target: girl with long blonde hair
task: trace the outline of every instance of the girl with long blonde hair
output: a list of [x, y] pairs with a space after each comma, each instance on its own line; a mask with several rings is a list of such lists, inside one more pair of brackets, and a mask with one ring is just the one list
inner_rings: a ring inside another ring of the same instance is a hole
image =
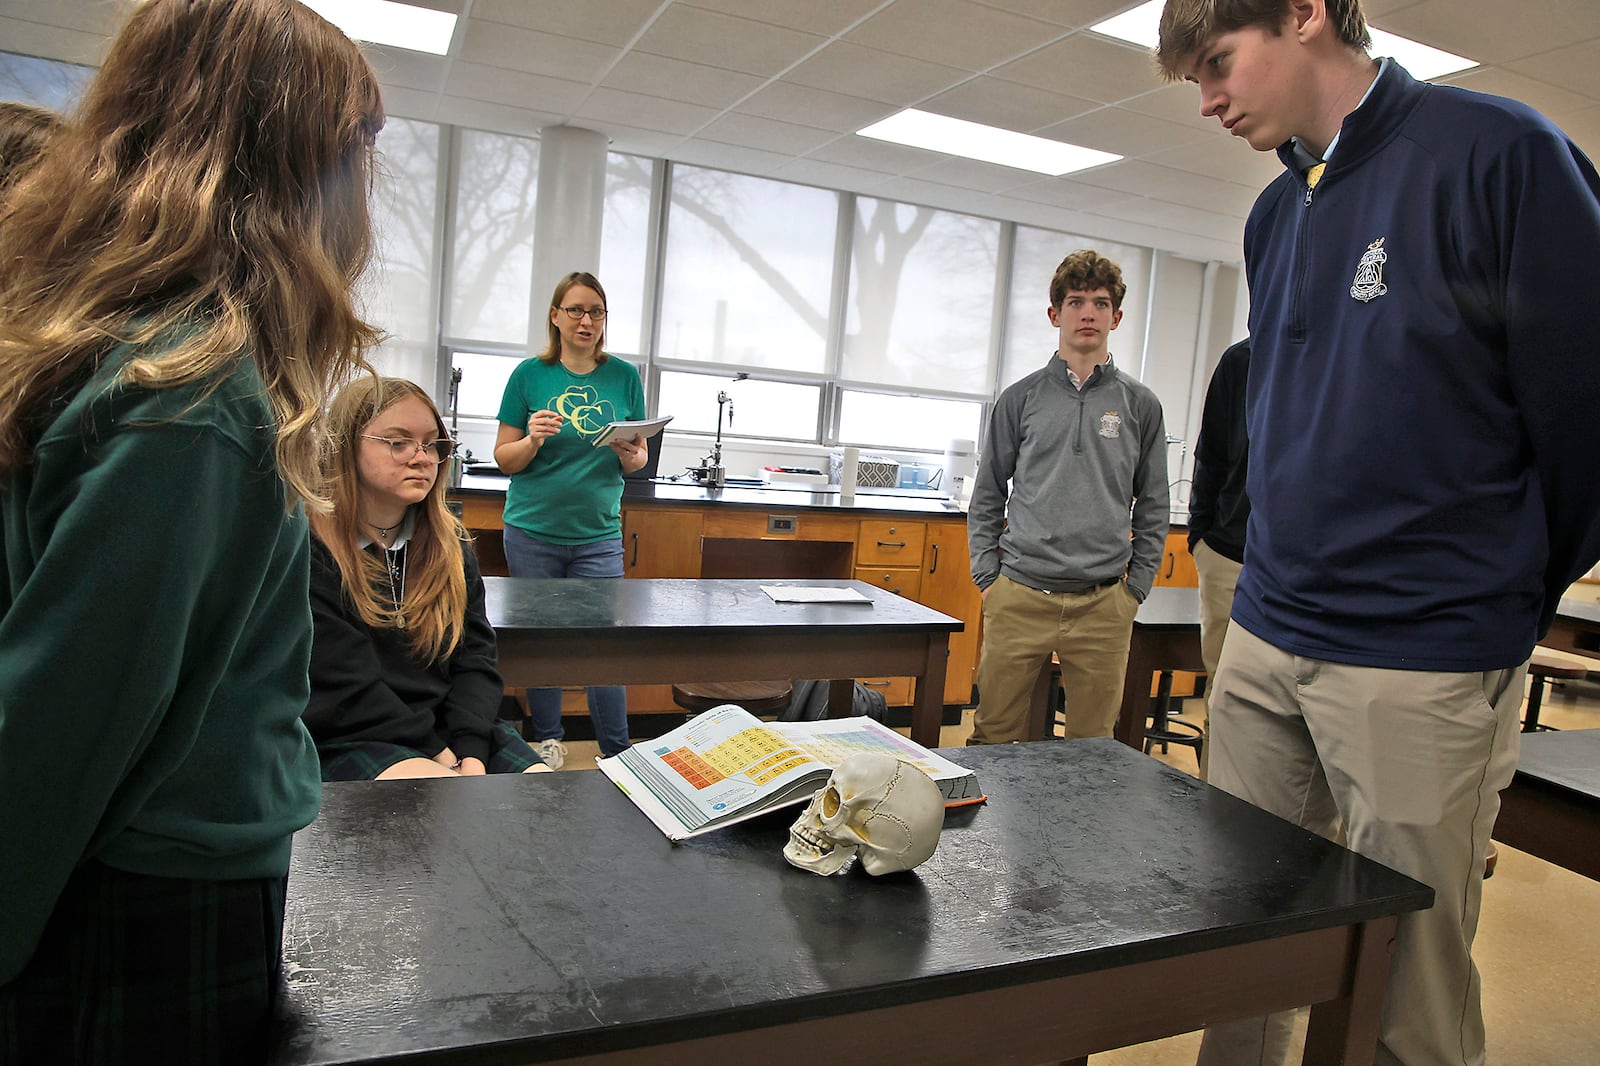
[[383, 110], [374, 73], [351, 40], [295, 0], [151, 0], [134, 8], [78, 107], [0, 208], [0, 833], [9, 857], [0, 867], [0, 1056], [26, 1062], [106, 1062], [154, 1054], [169, 1062], [247, 1062], [260, 1059], [278, 975], [291, 834], [314, 818], [321, 797], [316, 753], [303, 723], [311, 642], [306, 508], [326, 508], [318, 487], [317, 424], [331, 383], [360, 368], [377, 332], [357, 315], [350, 292], [369, 255], [368, 187]]
[[485, 586], [465, 528], [446, 505], [447, 480], [439, 475], [454, 449], [439, 411], [425, 391], [407, 380], [361, 376], [340, 390], [329, 411], [324, 472], [333, 510], [313, 517], [311, 600], [315, 631], [311, 667], [311, 700], [304, 719], [317, 743], [324, 780], [459, 776], [549, 770], [510, 723], [498, 720], [504, 685], [496, 669], [495, 638], [485, 612]]

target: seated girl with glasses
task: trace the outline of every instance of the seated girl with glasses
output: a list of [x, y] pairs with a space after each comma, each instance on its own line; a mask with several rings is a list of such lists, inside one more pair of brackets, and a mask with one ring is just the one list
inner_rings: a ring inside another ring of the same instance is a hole
[[459, 520], [447, 509], [441, 467], [454, 450], [436, 406], [419, 386], [401, 379], [359, 377], [342, 389], [329, 409], [324, 470], [332, 512], [312, 517], [311, 600], [314, 629], [310, 671], [311, 697], [304, 719], [316, 743], [324, 781], [443, 777], [551, 770], [509, 723], [497, 719], [504, 688], [496, 667], [495, 637], [485, 612], [485, 591], [476, 555]]

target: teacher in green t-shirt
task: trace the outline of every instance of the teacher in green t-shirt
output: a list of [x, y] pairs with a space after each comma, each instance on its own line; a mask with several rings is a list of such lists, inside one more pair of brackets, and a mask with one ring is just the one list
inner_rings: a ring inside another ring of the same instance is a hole
[[[603, 352], [606, 300], [603, 288], [591, 273], [575, 272], [564, 276], [554, 290], [549, 310], [547, 349], [537, 357], [526, 359], [511, 373], [500, 409], [494, 459], [511, 477], [504, 512], [504, 549], [512, 577], [623, 577], [620, 505], [624, 474], [645, 467], [649, 446], [641, 435], [595, 447], [590, 442], [609, 422], [645, 418], [644, 390], [636, 367]], [[589, 709], [602, 755], [613, 756], [629, 746], [625, 689], [619, 685], [588, 688]], [[546, 763], [558, 769], [565, 760], [559, 688], [527, 690], [534, 746]]]

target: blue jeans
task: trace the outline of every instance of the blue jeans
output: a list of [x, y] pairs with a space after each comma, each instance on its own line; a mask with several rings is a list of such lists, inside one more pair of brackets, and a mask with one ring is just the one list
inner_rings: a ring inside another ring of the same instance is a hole
[[[623, 550], [621, 538], [579, 545], [558, 545], [535, 538], [519, 528], [508, 525], [503, 530], [504, 551], [511, 577], [558, 578], [573, 577], [621, 579], [623, 575]], [[613, 756], [630, 746], [626, 705], [626, 690], [621, 686], [594, 686], [587, 689], [588, 707], [602, 755]], [[529, 688], [526, 693], [535, 742], [564, 737], [561, 716], [561, 690], [557, 688]]]

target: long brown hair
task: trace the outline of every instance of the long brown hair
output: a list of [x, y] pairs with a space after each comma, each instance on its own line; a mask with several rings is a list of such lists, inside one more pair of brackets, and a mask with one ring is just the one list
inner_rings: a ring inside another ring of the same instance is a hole
[[13, 101], [0, 101], [0, 192], [12, 181], [20, 177], [42, 151], [50, 137], [60, 128], [61, 120], [55, 113], [45, 108]]
[[[433, 399], [415, 383], [401, 379], [362, 375], [343, 387], [334, 398], [325, 421], [324, 490], [333, 503], [331, 513], [311, 515], [312, 528], [333, 557], [341, 573], [346, 598], [366, 624], [375, 628], [400, 628], [401, 614], [389, 599], [385, 564], [373, 553], [361, 549], [360, 484], [358, 453], [366, 427], [394, 404], [415, 396], [427, 405], [435, 421], [439, 439], [449, 435]], [[416, 524], [406, 549], [406, 593], [403, 608], [404, 628], [413, 656], [421, 663], [435, 662], [455, 651], [464, 628], [466, 600], [462, 542], [469, 534], [446, 505], [448, 464], [441, 464], [438, 477], [426, 498], [408, 509]]]
[[129, 360], [121, 378], [146, 389], [218, 381], [241, 356], [255, 359], [275, 417], [277, 467], [293, 499], [325, 507], [317, 491], [316, 426], [331, 384], [366, 366], [363, 353], [380, 335], [356, 314], [349, 291], [371, 254], [368, 200], [374, 138], [384, 119], [376, 78], [355, 44], [296, 0], [153, 0], [137, 7], [115, 40], [76, 115], [14, 189], [0, 218], [0, 478], [31, 461], [32, 438], [53, 404], [95, 370], [114, 345], [177, 338], [171, 349]]
[[[599, 281], [593, 274], [585, 272], [573, 272], [564, 276], [558, 283], [551, 298], [550, 311], [558, 311], [568, 291], [575, 286], [582, 285], [590, 288], [600, 296], [602, 305], [608, 304], [605, 292]], [[561, 333], [554, 322], [547, 313], [547, 347], [537, 358], [550, 365], [560, 360], [562, 348]], [[605, 326], [597, 323], [596, 354], [596, 364], [605, 362], [609, 357], [603, 349], [605, 337]]]

